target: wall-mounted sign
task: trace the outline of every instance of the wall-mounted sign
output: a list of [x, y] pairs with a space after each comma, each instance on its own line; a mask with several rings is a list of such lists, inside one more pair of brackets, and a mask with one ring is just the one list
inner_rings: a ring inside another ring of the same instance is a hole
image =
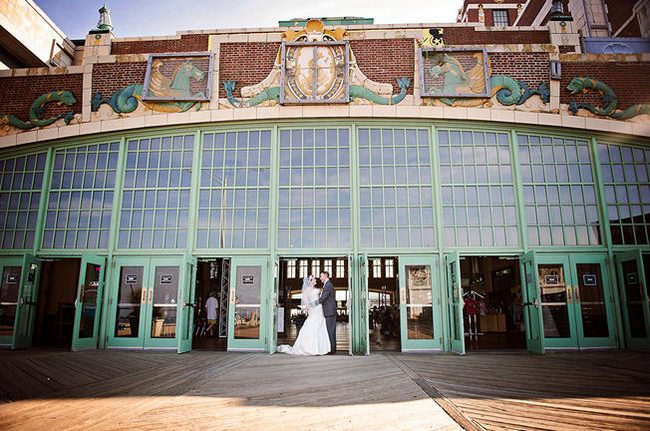
[[151, 54], [148, 60], [144, 86], [142, 96], [142, 100], [159, 101], [210, 101], [210, 94], [214, 56], [212, 52], [200, 52], [198, 53], [177, 53]]
[[638, 274], [637, 272], [633, 272], [629, 273], [626, 273], [626, 280], [628, 285], [637, 285], [639, 281]]
[[556, 274], [548, 274], [550, 275], [545, 275], [544, 280], [545, 285], [558, 285], [559, 283], [559, 276]]
[[15, 284], [19, 282], [20, 274], [18, 273], [8, 273], [6, 277], [6, 283], [9, 284]]
[[161, 274], [160, 277], [160, 283], [163, 284], [168, 284], [172, 283], [173, 279], [173, 275], [169, 274]]
[[583, 285], [586, 286], [590, 287], [597, 286], [597, 278], [596, 274], [590, 274], [586, 273], [588, 274], [583, 274]]
[[421, 93], [422, 97], [436, 97], [457, 98], [461, 97], [482, 98], [489, 98], [491, 94], [490, 82], [488, 74], [488, 56], [485, 48], [419, 48], [419, 66]]
[[136, 284], [138, 281], [138, 275], [136, 274], [126, 274], [125, 279], [125, 283], [128, 284]]
[[254, 275], [248, 274], [244, 275], [242, 275], [242, 284], [254, 284]]

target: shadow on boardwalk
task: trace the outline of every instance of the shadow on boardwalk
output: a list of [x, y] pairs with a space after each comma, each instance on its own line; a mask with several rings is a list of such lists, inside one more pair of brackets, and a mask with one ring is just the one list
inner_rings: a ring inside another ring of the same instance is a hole
[[525, 353], [474, 354], [463, 357], [443, 355], [374, 354], [368, 357], [329, 356], [321, 357], [296, 357], [281, 355], [197, 352], [181, 355], [171, 353], [108, 351], [70, 353], [66, 351], [0, 351], [0, 429], [154, 429], [167, 428], [190, 429], [438, 429], [443, 430], [460, 429], [454, 419], [466, 429], [650, 429], [650, 355], [628, 352], [561, 353], [538, 356]]

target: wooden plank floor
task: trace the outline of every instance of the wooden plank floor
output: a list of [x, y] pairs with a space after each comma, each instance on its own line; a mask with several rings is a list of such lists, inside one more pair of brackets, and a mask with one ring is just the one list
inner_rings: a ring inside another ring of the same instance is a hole
[[194, 352], [182, 355], [172, 353], [103, 351], [74, 353], [29, 351], [21, 352], [1, 351], [0, 356], [0, 385], [4, 402], [0, 407], [0, 430], [80, 430], [90, 429], [133, 430], [187, 429], [208, 430], [281, 430], [294, 429], [317, 430], [457, 430], [462, 429], [408, 375], [386, 356], [352, 357], [344, 355], [316, 357], [296, 357], [287, 355], [243, 354], [220, 352]]
[[435, 391], [439, 392], [479, 429], [500, 430], [650, 430], [650, 355], [630, 352], [582, 352], [578, 353], [556, 353], [539, 356], [523, 353], [498, 354], [494, 353], [472, 354], [463, 357], [447, 355], [394, 355], [390, 357], [407, 368]]

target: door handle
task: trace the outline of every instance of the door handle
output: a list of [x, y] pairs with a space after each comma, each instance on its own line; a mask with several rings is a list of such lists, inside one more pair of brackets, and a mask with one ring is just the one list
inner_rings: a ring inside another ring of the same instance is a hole
[[575, 285], [574, 288], [574, 295], [575, 303], [579, 303], [581, 302], [580, 299], [579, 285]]
[[570, 304], [572, 303], [572, 287], [571, 285], [567, 285], [566, 289], [567, 295], [567, 303]]
[[146, 295], [147, 289], [145, 288], [144, 287], [141, 291], [141, 302], [142, 304], [146, 303]]
[[150, 288], [149, 290], [148, 299], [148, 303], [151, 304], [152, 304], [153, 296], [153, 288]]

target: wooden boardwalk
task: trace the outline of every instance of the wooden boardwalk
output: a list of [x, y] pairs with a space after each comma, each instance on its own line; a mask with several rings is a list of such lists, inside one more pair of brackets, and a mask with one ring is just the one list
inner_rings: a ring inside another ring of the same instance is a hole
[[0, 430], [158, 430], [162, 429], [195, 430], [361, 430], [430, 430], [449, 431], [462, 429], [412, 380], [386, 356], [350, 357], [343, 355], [316, 357], [294, 357], [286, 355], [240, 354], [217, 352], [194, 352], [187, 354], [103, 351], [99, 352], [56, 353], [0, 351], [0, 382], [6, 402], [0, 405]]
[[300, 429], [309, 430], [461, 430], [509, 429], [528, 430], [646, 430], [650, 429], [650, 355], [612, 352], [551, 354], [539, 357], [525, 353], [473, 354], [466, 356], [386, 353], [362, 357], [334, 356], [314, 357], [198, 351], [182, 355], [172, 353], [109, 351], [71, 353], [62, 351], [2, 351], [0, 355], [0, 430], [44, 430], [121, 429], [272, 430]]
[[555, 353], [539, 356], [523, 353], [498, 354], [494, 353], [472, 354], [462, 357], [443, 355], [397, 355], [392, 357], [397, 364], [403, 366], [410, 375], [420, 377], [420, 385], [442, 404], [451, 415], [460, 414], [471, 422], [466, 428], [482, 430], [650, 430], [650, 354], [610, 352]]

